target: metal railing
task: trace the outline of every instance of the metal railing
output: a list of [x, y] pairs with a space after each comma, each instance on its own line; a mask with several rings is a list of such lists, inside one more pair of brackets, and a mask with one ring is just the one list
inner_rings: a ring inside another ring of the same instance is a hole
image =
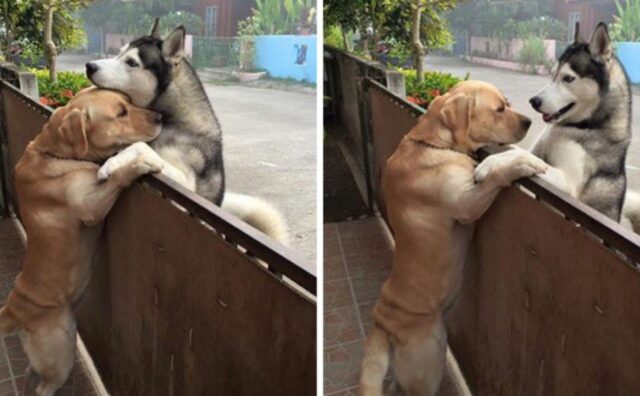
[[203, 37], [193, 36], [192, 65], [196, 68], [226, 68], [237, 67], [239, 64], [239, 41], [235, 38], [225, 38]]

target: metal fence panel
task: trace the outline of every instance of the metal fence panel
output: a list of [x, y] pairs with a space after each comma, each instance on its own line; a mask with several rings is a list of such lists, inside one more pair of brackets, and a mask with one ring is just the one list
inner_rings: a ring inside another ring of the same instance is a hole
[[379, 187], [386, 162], [396, 149], [403, 136], [411, 130], [416, 123], [418, 118], [423, 113], [420, 109], [408, 103], [402, 99], [394, 95], [377, 83], [367, 79], [366, 88], [370, 107], [369, 116], [371, 120], [370, 131], [370, 139], [373, 146], [372, 173], [371, 177], [374, 195], [381, 213], [386, 217], [386, 206], [382, 192]]
[[17, 212], [17, 204], [15, 195], [13, 194], [14, 178], [14, 170], [17, 163], [21, 157], [27, 145], [41, 130], [43, 126], [47, 121], [51, 111], [30, 98], [21, 93], [18, 89], [5, 82], [0, 81], [1, 86], [0, 91], [2, 98], [3, 126], [3, 133], [7, 151], [3, 166], [6, 166], [6, 193]]
[[196, 68], [208, 68], [237, 67], [239, 64], [239, 41], [234, 38], [195, 37], [193, 37], [193, 44], [192, 65]]
[[248, 395], [313, 394], [315, 387], [315, 306], [259, 264], [222, 239], [221, 235], [195, 218], [187, 215], [170, 201], [140, 185], [135, 185], [124, 194], [111, 214], [106, 231], [111, 285], [111, 367], [114, 379], [112, 391], [116, 394], [209, 394]]
[[477, 226], [474, 243], [475, 259], [467, 264], [463, 287], [448, 319], [450, 344], [471, 387], [476, 394], [524, 395], [635, 394], [640, 388], [637, 366], [640, 358], [640, 273], [623, 261], [617, 253], [607, 248], [587, 231], [514, 187], [502, 193]]

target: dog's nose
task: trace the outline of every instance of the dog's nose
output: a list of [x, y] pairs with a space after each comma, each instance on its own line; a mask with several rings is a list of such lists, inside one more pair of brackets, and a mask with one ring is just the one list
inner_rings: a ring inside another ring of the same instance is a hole
[[98, 65], [93, 62], [89, 62], [85, 64], [86, 68], [86, 73], [88, 77], [91, 77], [98, 69]]
[[162, 123], [163, 117], [161, 113], [156, 113], [154, 119], [155, 122], [158, 123]]
[[531, 119], [527, 117], [526, 117], [522, 120], [522, 124], [524, 129], [528, 130], [532, 123]]
[[529, 102], [534, 109], [537, 110], [539, 109], [542, 103], [542, 101], [537, 95], [536, 97], [532, 97]]

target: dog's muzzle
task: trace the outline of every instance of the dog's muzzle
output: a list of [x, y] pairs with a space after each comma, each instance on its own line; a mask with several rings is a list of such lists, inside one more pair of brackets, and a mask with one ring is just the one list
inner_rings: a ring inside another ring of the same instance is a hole
[[85, 66], [86, 66], [86, 74], [88, 78], [91, 78], [93, 74], [98, 71], [99, 67], [96, 63], [92, 62], [88, 62]]

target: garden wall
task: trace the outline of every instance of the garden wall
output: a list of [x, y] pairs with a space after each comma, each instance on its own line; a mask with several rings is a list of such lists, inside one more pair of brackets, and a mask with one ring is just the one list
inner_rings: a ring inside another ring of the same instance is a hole
[[[471, 55], [480, 57], [497, 59], [514, 62], [518, 62], [520, 52], [524, 46], [525, 40], [521, 39], [500, 39], [496, 38], [472, 36], [470, 42], [470, 51]], [[546, 51], [546, 57], [551, 61], [555, 61], [556, 57], [556, 40], [544, 40]]]
[[300, 36], [292, 35], [265, 35], [256, 37], [256, 64], [257, 68], [266, 70], [271, 77], [290, 79], [312, 83], [317, 83], [317, 36], [313, 35]]
[[616, 44], [616, 54], [623, 65], [632, 84], [640, 84], [640, 42], [621, 42]]

